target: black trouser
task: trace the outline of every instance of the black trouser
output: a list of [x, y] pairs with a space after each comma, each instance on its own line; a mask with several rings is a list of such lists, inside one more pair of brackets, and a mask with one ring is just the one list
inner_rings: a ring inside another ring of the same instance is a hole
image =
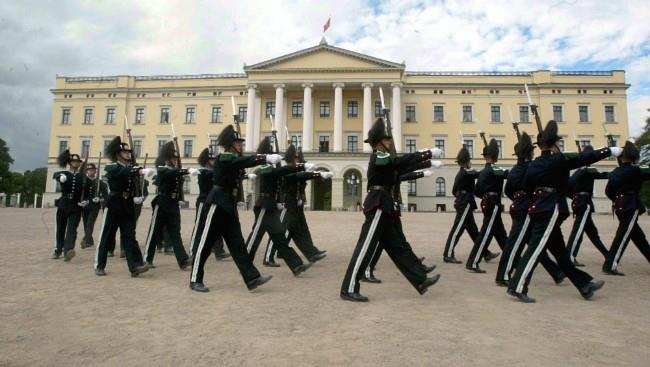
[[82, 240], [87, 246], [93, 246], [94, 242], [93, 235], [95, 223], [100, 209], [102, 204], [90, 202], [87, 206], [82, 209], [82, 218], [84, 230], [84, 236]]
[[[308, 259], [310, 259], [318, 253], [319, 249], [314, 246], [304, 212], [304, 208], [301, 206], [285, 206], [280, 215], [280, 219], [286, 229], [285, 234], [288, 241], [293, 240], [300, 251]], [[274, 258], [277, 250], [272, 239], [270, 237], [267, 243], [265, 254], [265, 262], [274, 262]]]
[[169, 202], [170, 199], [159, 197], [157, 202], [154, 206], [150, 225], [145, 245], [146, 262], [153, 263], [157, 245], [162, 240], [163, 234], [163, 230], [166, 229], [169, 235], [169, 243], [166, 244], [173, 248], [176, 259], [179, 266], [183, 266], [189, 259], [182, 242], [181, 233], [181, 224], [180, 209], [176, 200]]
[[603, 266], [603, 270], [616, 270], [621, 260], [623, 254], [630, 240], [632, 241], [650, 264], [650, 246], [643, 231], [638, 224], [638, 210], [633, 211], [627, 211], [617, 215], [619, 223], [613, 242], [606, 260]]
[[57, 208], [56, 215], [56, 242], [55, 253], [60, 254], [62, 251], [66, 253], [70, 250], [74, 249], [77, 236], [77, 228], [81, 219], [81, 208], [69, 210]]
[[566, 248], [561, 230], [561, 221], [558, 205], [556, 204], [554, 211], [550, 213], [541, 213], [531, 215], [531, 220], [532, 230], [529, 245], [524, 252], [520, 260], [514, 275], [509, 283], [509, 289], [518, 293], [522, 293], [526, 294], [536, 266], [540, 260], [540, 256], [547, 247], [555, 259], [561, 270], [571, 281], [577, 289], [582, 288], [593, 279], [590, 275], [576, 268], [570, 258], [569, 252]]
[[280, 220], [280, 212], [276, 210], [268, 211], [264, 208], [256, 207], [254, 208], [255, 220], [253, 224], [252, 230], [246, 242], [246, 249], [249, 254], [250, 260], [254, 261], [255, 255], [265, 232], [268, 233], [276, 248], [287, 265], [293, 271], [299, 266], [303, 264], [303, 262], [294, 249], [288, 246], [289, 241], [285, 234], [286, 229]]
[[464, 231], [466, 230], [472, 241], [475, 242], [479, 233], [474, 217], [473, 212], [470, 205], [466, 205], [465, 208], [456, 208], [456, 216], [451, 230], [448, 236], [444, 251], [444, 257], [455, 257], [455, 253], [454, 251], [457, 244]]
[[109, 197], [106, 207], [103, 214], [103, 219], [100, 234], [100, 240], [99, 244], [96, 248], [95, 261], [95, 269], [104, 269], [107, 261], [108, 245], [115, 242], [115, 236], [118, 229], [120, 230], [120, 241], [121, 245], [124, 249], [129, 270], [133, 272], [136, 267], [143, 265], [142, 255], [136, 237], [136, 225], [134, 205], [130, 197], [126, 199], [119, 197]]
[[578, 254], [579, 249], [582, 242], [583, 236], [586, 233], [588, 237], [594, 245], [601, 253], [606, 260], [608, 256], [608, 250], [601, 240], [597, 229], [592, 219], [591, 206], [587, 204], [587, 207], [579, 212], [575, 213], [575, 220], [568, 241], [569, 250], [572, 261], [574, 261]]
[[242, 235], [240, 222], [236, 212], [231, 213], [219, 206], [214, 204], [203, 207], [200, 215], [199, 227], [203, 229], [197, 239], [197, 247], [193, 259], [193, 265], [190, 282], [203, 283], [204, 271], [204, 265], [208, 257], [217, 238], [223, 238], [237, 267], [246, 283], [260, 277], [260, 273], [255, 267], [250, 258], [246, 250], [246, 246]]
[[[137, 222], [139, 219], [142, 210], [143, 204], [134, 204], [134, 216], [135, 224], [137, 227]], [[107, 248], [108, 252], [113, 253], [115, 249], [116, 245], [115, 236], [107, 246]], [[125, 251], [124, 247], [122, 243], [120, 243], [120, 249], [123, 253]]]
[[[496, 276], [496, 281], [509, 281], [512, 277], [514, 271], [524, 250], [524, 246], [529, 243], [532, 231], [532, 227], [530, 224], [530, 217], [527, 215], [511, 215], [512, 221], [512, 227], [500, 260]], [[545, 269], [554, 280], [558, 281], [563, 274], [558, 266], [548, 255], [548, 249], [540, 255], [540, 262]]]
[[467, 261], [466, 266], [468, 268], [474, 269], [478, 268], [480, 262], [488, 250], [489, 245], [493, 237], [497, 242], [502, 251], [506, 245], [507, 235], [501, 216], [502, 209], [501, 204], [489, 205], [484, 211], [483, 223], [478, 236], [474, 242], [474, 244]]
[[395, 215], [391, 213], [386, 213], [379, 209], [375, 209], [365, 214], [365, 221], [362, 227], [361, 233], [353, 253], [341, 287], [341, 293], [350, 293], [359, 292], [360, 285], [359, 281], [370, 264], [371, 258], [377, 246], [381, 245], [400, 271], [415, 288], [426, 280], [426, 275], [419, 260], [410, 247], [406, 246], [401, 239], [398, 228]]
[[[191, 249], [190, 256], [194, 255], [198, 246], [198, 242], [197, 238], [198, 236], [199, 240], [203, 230], [202, 224], [200, 220], [204, 205], [204, 200], [197, 200], [196, 204], [195, 217], [195, 221], [192, 232], [190, 242]], [[215, 257], [225, 254], [223, 239], [220, 237], [218, 237], [212, 247]]]

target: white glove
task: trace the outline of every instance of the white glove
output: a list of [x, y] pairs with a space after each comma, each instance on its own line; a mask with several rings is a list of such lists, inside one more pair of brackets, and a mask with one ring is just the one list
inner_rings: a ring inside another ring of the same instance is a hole
[[133, 202], [138, 205], [142, 204], [144, 200], [144, 197], [138, 196], [140, 197], [135, 197], [133, 198]]
[[193, 168], [189, 168], [188, 171], [188, 173], [192, 176], [196, 176], [198, 175], [200, 171], [197, 169]]
[[432, 172], [428, 170], [423, 170], [425, 171], [422, 171], [424, 177], [428, 177], [432, 176]]
[[444, 164], [440, 161], [434, 160], [436, 161], [432, 160], [431, 163], [432, 167], [437, 168], [441, 168], [443, 165]]
[[266, 162], [270, 164], [275, 164], [280, 163], [280, 162], [282, 158], [279, 154], [267, 154], [266, 157]]
[[442, 157], [443, 153], [443, 151], [441, 149], [437, 148], [433, 148], [431, 149], [430, 149], [433, 158], [438, 158]]
[[281, 211], [282, 210], [284, 209], [284, 205], [281, 203], [277, 203], [276, 206], [277, 210]]
[[89, 202], [87, 201], [89, 200], [84, 200], [80, 202], [77, 205], [83, 208], [83, 207], [87, 206]]
[[59, 178], [59, 182], [61, 183], [65, 183], [67, 180], [67, 176], [65, 175], [60, 175]]
[[312, 171], [316, 168], [316, 164], [314, 163], [306, 162], [308, 163], [304, 163], [304, 167], [306, 171]]
[[148, 178], [152, 177], [155, 172], [156, 171], [152, 168], [144, 168], [140, 170], [140, 175], [144, 176], [144, 177]]
[[332, 178], [334, 174], [332, 172], [326, 171], [321, 171], [320, 173], [320, 177], [324, 179], [330, 179]]
[[247, 179], [251, 180], [255, 180], [257, 177], [257, 175], [253, 173], [250, 173], [246, 175], [247, 177]]
[[98, 203], [100, 202], [100, 198], [98, 197], [94, 197], [92, 200], [93, 203]]
[[610, 153], [612, 157], [618, 157], [622, 154], [623, 150], [622, 148], [618, 147], [610, 147]]

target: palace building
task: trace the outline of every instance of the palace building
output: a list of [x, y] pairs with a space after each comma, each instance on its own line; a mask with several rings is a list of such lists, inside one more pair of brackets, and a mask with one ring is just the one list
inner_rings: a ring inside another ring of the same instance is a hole
[[[190, 75], [73, 77], [57, 76], [55, 87], [50, 91], [54, 95], [48, 165], [49, 176], [57, 170], [56, 157], [60, 151], [69, 148], [96, 163], [100, 152], [115, 135], [125, 136], [125, 117], [131, 126], [135, 153], [139, 164], [148, 155], [147, 166], [153, 163], [160, 146], [171, 139], [173, 122], [185, 167], [197, 166], [196, 157], [205, 146], [216, 146], [216, 137], [224, 126], [233, 122], [233, 115], [239, 115], [242, 133], [246, 139], [246, 151], [253, 152], [262, 137], [271, 135], [271, 115], [278, 133], [280, 148], [283, 152], [289, 141], [302, 148], [308, 160], [317, 163], [319, 168], [335, 173], [332, 181], [313, 181], [308, 188], [311, 196], [308, 206], [313, 210], [350, 210], [365, 196], [366, 171], [370, 147], [362, 142], [372, 123], [382, 112], [380, 89], [390, 112], [396, 147], [399, 153], [434, 147], [444, 150], [444, 168], [433, 170], [433, 176], [404, 184], [402, 196], [410, 211], [453, 211], [452, 187], [457, 169], [454, 159], [462, 143], [466, 144], [474, 157], [473, 163], [476, 168], [482, 167], [480, 130], [485, 131], [488, 139], [496, 138], [502, 148], [500, 166], [507, 168], [514, 165], [513, 147], [517, 140], [511, 122], [519, 122], [520, 129], [534, 136], [537, 130], [528, 106], [523, 84], [528, 84], [533, 103], [537, 104], [543, 121], [554, 119], [560, 123], [560, 132], [564, 138], [560, 149], [577, 150], [575, 143], [598, 147], [606, 145], [605, 128], [620, 142], [628, 138], [628, 129], [625, 71], [576, 71], [464, 72], [408, 71], [405, 64], [380, 59], [330, 45], [324, 39], [316, 46], [244, 67], [243, 73]], [[194, 178], [187, 177], [185, 185], [186, 199], [193, 207], [198, 188]], [[604, 182], [595, 185], [598, 211], [609, 211], [609, 203], [604, 197]], [[56, 182], [48, 179], [45, 203], [52, 203], [56, 195]], [[255, 199], [255, 181], [245, 183], [248, 201]], [[611, 160], [599, 165], [605, 171], [616, 164]]]

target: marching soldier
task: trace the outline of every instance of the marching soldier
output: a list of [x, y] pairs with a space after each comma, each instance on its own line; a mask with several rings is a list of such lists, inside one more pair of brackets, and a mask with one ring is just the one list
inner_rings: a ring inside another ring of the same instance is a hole
[[566, 200], [569, 172], [574, 169], [594, 163], [611, 155], [618, 156], [623, 149], [617, 147], [597, 149], [591, 152], [573, 153], [561, 153], [556, 144], [559, 140], [557, 123], [551, 120], [537, 138], [537, 144], [541, 151], [541, 155], [531, 162], [528, 168], [523, 186], [527, 192], [533, 192], [532, 204], [529, 210], [532, 232], [529, 244], [520, 260], [515, 273], [508, 285], [508, 294], [526, 303], [536, 302], [533, 298], [528, 296], [528, 286], [531, 280], [535, 268], [543, 251], [548, 248], [556, 260], [562, 271], [571, 281], [585, 299], [591, 299], [596, 291], [604, 285], [603, 280], [595, 280], [588, 274], [575, 267], [566, 248], [561, 229], [561, 224], [569, 215], [568, 206]]
[[[588, 237], [605, 259], [607, 259], [608, 251], [600, 238], [598, 231], [592, 219], [592, 213], [595, 211], [592, 199], [595, 179], [608, 179], [608, 172], [600, 172], [595, 168], [587, 166], [576, 170], [571, 176], [569, 180], [569, 192], [572, 197], [572, 208], [575, 220], [573, 226], [568, 242], [571, 258], [576, 266], [583, 266], [576, 258], [583, 238], [583, 234], [587, 234]], [[587, 145], [581, 151], [588, 152], [593, 151], [592, 145]]]
[[261, 276], [259, 272], [255, 267], [246, 250], [246, 245], [243, 238], [237, 210], [237, 188], [242, 178], [240, 174], [241, 170], [266, 163], [275, 164], [280, 162], [281, 158], [278, 154], [241, 156], [243, 138], [229, 124], [219, 135], [218, 142], [226, 151], [216, 156], [213, 172], [213, 189], [206, 198], [199, 223], [199, 230], [196, 235], [197, 248], [194, 253], [193, 266], [190, 278], [190, 289], [199, 292], [208, 292], [209, 290], [203, 283], [204, 272], [203, 267], [217, 238], [222, 237], [229, 249], [231, 255], [241, 274], [248, 289], [253, 290], [269, 281], [272, 276]]
[[188, 174], [197, 175], [199, 171], [193, 168], [187, 169], [177, 167], [176, 163], [178, 158], [175, 151], [174, 142], [170, 141], [162, 146], [155, 163], [157, 172], [155, 182], [158, 187], [158, 193], [152, 203], [153, 209], [152, 217], [145, 245], [146, 265], [151, 268], [155, 268], [153, 262], [157, 245], [162, 239], [162, 230], [167, 230], [169, 237], [169, 244], [172, 248], [178, 264], [182, 270], [189, 269], [191, 262], [183, 246], [181, 235], [181, 219], [179, 202], [184, 176]]
[[415, 255], [410, 247], [405, 246], [400, 237], [395, 208], [395, 201], [392, 196], [394, 186], [399, 184], [399, 172], [414, 165], [432, 158], [431, 150], [407, 154], [397, 157], [392, 156], [388, 153], [391, 149], [392, 137], [387, 134], [383, 119], [378, 118], [368, 133], [368, 138], [364, 141], [371, 145], [373, 149], [368, 168], [368, 194], [364, 202], [364, 214], [366, 218], [358, 241], [341, 286], [340, 297], [345, 300], [357, 302], [367, 302], [368, 298], [359, 293], [360, 280], [370, 263], [372, 255], [378, 245], [382, 246], [402, 273], [420, 294], [424, 294], [430, 286], [436, 283], [440, 275], [428, 278], [419, 258]]
[[97, 167], [92, 162], [86, 165], [85, 172], [86, 176], [85, 197], [89, 202], [82, 208], [82, 219], [84, 230], [84, 236], [81, 242], [81, 248], [84, 249], [94, 246], [93, 231], [98, 214], [104, 203], [108, 194], [107, 184], [97, 177]]
[[639, 160], [640, 153], [636, 146], [627, 141], [619, 158], [619, 167], [615, 168], [609, 175], [609, 180], [606, 187], [606, 195], [612, 201], [615, 213], [619, 220], [619, 225], [606, 260], [603, 266], [603, 273], [611, 275], [625, 275], [617, 269], [623, 254], [630, 240], [633, 242], [650, 264], [650, 246], [643, 231], [637, 223], [638, 217], [646, 212], [645, 206], [639, 198], [639, 192], [644, 181], [650, 180], [650, 169], [646, 166], [638, 166], [634, 164]]
[[[524, 181], [527, 169], [533, 157], [534, 148], [530, 136], [524, 131], [515, 147], [515, 154], [518, 159], [517, 163], [508, 173], [504, 192], [512, 202], [509, 210], [512, 221], [512, 225], [498, 268], [495, 281], [497, 285], [507, 287], [513, 271], [524, 249], [530, 238], [531, 231], [530, 220], [528, 213], [532, 199], [532, 192], [527, 192], [524, 185]], [[542, 265], [553, 278], [556, 284], [560, 284], [566, 278], [558, 266], [548, 257], [547, 250], [539, 256]]]
[[[283, 176], [281, 187], [284, 207], [280, 214], [280, 220], [286, 229], [285, 233], [288, 240], [293, 240], [303, 255], [312, 263], [314, 263], [326, 257], [326, 251], [322, 251], [315, 247], [311, 236], [304, 212], [304, 205], [306, 201], [305, 186], [306, 188], [306, 181], [314, 179], [330, 179], [334, 173], [324, 171], [320, 172], [301, 171]], [[306, 163], [301, 151], [299, 154], [292, 143], [288, 148], [284, 158], [288, 166], [295, 166]], [[271, 267], [276, 267], [281, 266], [273, 260], [277, 251], [271, 238], [268, 239], [263, 265]]]
[[97, 276], [106, 276], [105, 268], [107, 260], [109, 244], [115, 243], [115, 236], [118, 229], [120, 230], [120, 242], [124, 249], [128, 267], [132, 277], [136, 277], [150, 269], [143, 264], [142, 255], [136, 237], [136, 221], [135, 212], [136, 198], [134, 194], [139, 176], [149, 176], [153, 175], [153, 170], [132, 165], [131, 148], [126, 144], [121, 142], [121, 138], [117, 135], [105, 149], [105, 154], [113, 162], [105, 165], [105, 175], [110, 191], [106, 204], [100, 234], [100, 242], [96, 248], [94, 269]]
[[499, 147], [495, 139], [491, 139], [490, 143], [484, 148], [483, 153], [486, 163], [484, 168], [479, 174], [474, 194], [481, 199], [481, 208], [484, 216], [483, 223], [478, 236], [475, 241], [466, 264], [466, 268], [470, 271], [476, 273], [486, 273], [479, 266], [480, 261], [483, 257], [487, 261], [495, 258], [500, 254], [488, 252], [488, 247], [493, 236], [501, 249], [506, 245], [507, 235], [501, 216], [502, 209], [501, 198], [503, 190], [503, 181], [506, 179], [508, 171], [495, 166], [498, 160], [499, 152]]
[[77, 230], [81, 217], [83, 194], [84, 189], [85, 175], [79, 171], [81, 160], [79, 154], [70, 154], [69, 150], [65, 150], [57, 158], [58, 165], [62, 168], [69, 167], [69, 170], [54, 172], [53, 179], [57, 181], [61, 188], [61, 197], [56, 200], [55, 204], [57, 208], [56, 215], [56, 245], [51, 259], [59, 259], [63, 252], [65, 262], [69, 261], [76, 255], [74, 250], [77, 234]]
[[[280, 218], [280, 212], [283, 208], [278, 199], [280, 192], [280, 183], [283, 177], [290, 174], [313, 169], [315, 165], [310, 163], [279, 166], [268, 164], [261, 167], [260, 174], [260, 196], [254, 207], [255, 219], [251, 232], [247, 240], [246, 248], [252, 261], [253, 261], [261, 240], [265, 232], [268, 233], [282, 259], [286, 262], [293, 274], [297, 276], [309, 268], [312, 263], [304, 263], [293, 248], [289, 247], [289, 240], [285, 235], [286, 227], [282, 225]], [[257, 150], [258, 155], [272, 154], [270, 139], [266, 137], [260, 144]]]
[[459, 264], [463, 262], [455, 258], [455, 247], [464, 231], [466, 230], [471, 239], [475, 243], [478, 236], [478, 229], [474, 218], [473, 211], [477, 208], [474, 197], [475, 181], [478, 176], [477, 171], [471, 169], [470, 153], [464, 145], [457, 154], [456, 161], [460, 168], [455, 178], [452, 193], [455, 197], [454, 206], [456, 210], [456, 215], [454, 223], [448, 236], [444, 251], [443, 259], [445, 263]]
[[[148, 189], [149, 184], [148, 180], [143, 177], [138, 177], [132, 186], [140, 185], [140, 190], [138, 195], [133, 198], [135, 213], [134, 211], [136, 225], [137, 227], [137, 222], [140, 216], [143, 204], [149, 194]], [[107, 246], [107, 257], [113, 257], [116, 246], [115, 238], [113, 238]], [[120, 241], [120, 258], [126, 258], [124, 247]], [[149, 171], [153, 172], [153, 168]]]

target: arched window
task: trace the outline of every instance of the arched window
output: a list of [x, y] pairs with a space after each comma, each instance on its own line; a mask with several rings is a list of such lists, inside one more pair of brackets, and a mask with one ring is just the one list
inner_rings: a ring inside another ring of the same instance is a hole
[[446, 186], [445, 179], [441, 177], [437, 177], [435, 182], [436, 186], [436, 196], [445, 196], [446, 194]]

